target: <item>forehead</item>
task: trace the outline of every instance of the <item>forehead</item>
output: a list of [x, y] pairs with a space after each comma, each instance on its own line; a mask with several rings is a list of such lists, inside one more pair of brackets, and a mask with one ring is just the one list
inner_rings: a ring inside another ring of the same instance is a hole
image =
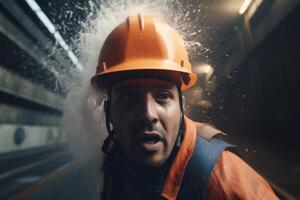
[[112, 87], [112, 91], [120, 91], [122, 90], [134, 88], [143, 90], [156, 89], [162, 89], [177, 90], [177, 88], [175, 84], [171, 82], [163, 80], [151, 78], [139, 78], [135, 79], [130, 79], [121, 81], [117, 83]]

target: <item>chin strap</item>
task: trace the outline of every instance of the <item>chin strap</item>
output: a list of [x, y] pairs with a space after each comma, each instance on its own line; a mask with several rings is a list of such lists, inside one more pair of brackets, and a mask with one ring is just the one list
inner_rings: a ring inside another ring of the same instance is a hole
[[178, 147], [179, 148], [182, 142], [185, 130], [184, 123], [184, 117], [183, 100], [183, 96], [182, 92], [180, 88], [180, 86], [177, 86], [179, 97], [180, 109], [181, 113], [180, 114], [180, 122], [179, 131], [176, 143], [176, 147]]
[[111, 144], [116, 142], [115, 138], [115, 134], [113, 128], [111, 127], [110, 120], [110, 109], [111, 99], [111, 95], [109, 92], [107, 99], [104, 103], [104, 107], [106, 122], [106, 127], [108, 132], [108, 136], [104, 141], [101, 149], [103, 153], [109, 153], [109, 152], [111, 149]]

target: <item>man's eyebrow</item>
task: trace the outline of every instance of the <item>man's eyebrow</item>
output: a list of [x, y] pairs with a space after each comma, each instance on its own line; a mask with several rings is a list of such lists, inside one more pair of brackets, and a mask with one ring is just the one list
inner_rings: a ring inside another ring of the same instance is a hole
[[[127, 84], [129, 85], [123, 85], [117, 86], [115, 90], [118, 92], [124, 91], [125, 90], [138, 89], [142, 89], [143, 87], [143, 85], [133, 85]], [[154, 90], [165, 89], [171, 89], [173, 85], [171, 84], [170, 84], [162, 83], [164, 84], [158, 83], [156, 84], [152, 87], [150, 88]]]
[[115, 91], [120, 92], [126, 90], [136, 89], [140, 87], [141, 86], [131, 85], [119, 85], [121, 86], [117, 86], [115, 90]]
[[169, 89], [171, 89], [173, 86], [173, 84], [169, 83], [166, 83], [162, 84], [158, 84], [157, 88], [156, 86], [155, 88]]

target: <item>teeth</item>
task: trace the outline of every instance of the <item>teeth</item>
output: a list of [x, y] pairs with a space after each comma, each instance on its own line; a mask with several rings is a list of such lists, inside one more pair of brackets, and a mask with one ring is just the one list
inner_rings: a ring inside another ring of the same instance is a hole
[[159, 142], [161, 140], [157, 137], [151, 136], [146, 136], [141, 138], [140, 137], [139, 142], [144, 143], [151, 144], [155, 144]]
[[153, 144], [157, 143], [159, 141], [157, 140], [148, 140], [150, 141], [146, 141], [146, 143]]

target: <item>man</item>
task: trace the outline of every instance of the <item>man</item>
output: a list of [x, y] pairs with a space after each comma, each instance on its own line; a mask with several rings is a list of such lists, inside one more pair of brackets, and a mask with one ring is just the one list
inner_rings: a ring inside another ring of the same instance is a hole
[[195, 85], [197, 79], [196, 75], [192, 72], [187, 53], [182, 38], [169, 26], [151, 16], [144, 16], [140, 14], [129, 18], [125, 22], [116, 27], [107, 38], [102, 48], [96, 74], [91, 80], [92, 85], [107, 93], [107, 99], [104, 105], [106, 116], [106, 124], [109, 135], [103, 145], [103, 150], [107, 155], [104, 166], [105, 177], [102, 198], [107, 199], [269, 199], [277, 199], [267, 182], [245, 163], [229, 150], [235, 147], [215, 138], [222, 133], [208, 126], [191, 120], [184, 116], [183, 108], [184, 100], [181, 92]]

